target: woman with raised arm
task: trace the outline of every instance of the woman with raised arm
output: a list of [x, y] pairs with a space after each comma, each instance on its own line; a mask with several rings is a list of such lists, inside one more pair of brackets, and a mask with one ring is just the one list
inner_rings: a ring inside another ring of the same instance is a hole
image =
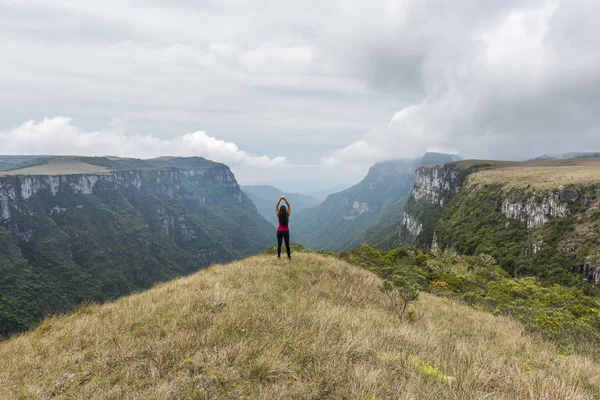
[[[279, 200], [276, 205], [276, 214], [278, 218], [279, 224], [277, 231], [277, 239], [278, 243], [277, 254], [278, 258], [281, 258], [282, 241], [285, 240], [285, 242], [288, 259], [291, 260], [291, 255], [289, 239], [290, 238], [289, 225], [289, 220], [291, 212], [291, 206], [285, 196], [281, 196]], [[287, 207], [281, 205], [282, 200], [286, 203]]]

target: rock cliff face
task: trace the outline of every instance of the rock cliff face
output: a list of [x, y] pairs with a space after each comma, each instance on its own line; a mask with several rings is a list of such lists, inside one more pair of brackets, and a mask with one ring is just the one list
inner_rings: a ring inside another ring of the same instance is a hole
[[[215, 262], [224, 262], [255, 253], [271, 245], [272, 226], [259, 215], [250, 199], [242, 193], [233, 174], [227, 166], [202, 160], [199, 167], [190, 166], [190, 159], [182, 159], [182, 167], [177, 166], [177, 160], [170, 160], [170, 166], [150, 164], [145, 168], [94, 174], [0, 176], [0, 259], [4, 258], [4, 263], [0, 262], [0, 335], [26, 328], [48, 313], [68, 311], [82, 301], [101, 301], [151, 286], [153, 283], [191, 272]], [[29, 283], [8, 299], [5, 294], [14, 270], [29, 274], [20, 280]], [[13, 306], [15, 298], [38, 297], [35, 301], [26, 302], [27, 315], [21, 315]]]
[[446, 201], [459, 192], [462, 186], [461, 171], [452, 164], [449, 165], [420, 167], [416, 172], [415, 180], [415, 184], [412, 190], [411, 194], [416, 201], [423, 202], [444, 207]]
[[[72, 200], [79, 197], [85, 203], [86, 197], [114, 192], [118, 192], [130, 201], [143, 196], [173, 200], [180, 196], [185, 202], [196, 203], [194, 208], [216, 206], [223, 202], [236, 203], [251, 210], [253, 204], [242, 193], [234, 176], [228, 167], [218, 167], [187, 169], [159, 169], [151, 172], [145, 171], [119, 171], [102, 174], [49, 175], [0, 177], [0, 226], [8, 230], [18, 243], [20, 237], [31, 238], [32, 232], [21, 232], [19, 221], [21, 217], [42, 216], [50, 216], [67, 213], [74, 210], [85, 210], [84, 204], [75, 204]], [[157, 207], [156, 212], [158, 217], [158, 221], [149, 221], [174, 239], [179, 236], [183, 239], [192, 238], [193, 233], [187, 231], [185, 215], [177, 217], [166, 207]], [[176, 231], [183, 233], [176, 235]]]
[[503, 214], [512, 219], [518, 220], [526, 224], [528, 229], [536, 229], [541, 227], [548, 222], [552, 218], [562, 218], [568, 215], [568, 203], [561, 201], [561, 196], [557, 193], [534, 193], [526, 199], [522, 201], [514, 200], [515, 194], [509, 195], [503, 199], [501, 207]]
[[406, 212], [403, 212], [402, 222], [402, 226], [407, 229], [410, 234], [416, 236], [418, 236], [421, 232], [423, 228], [423, 224]]
[[402, 244], [412, 246], [420, 246], [428, 248], [432, 246], [435, 225], [440, 217], [442, 212], [452, 197], [456, 195], [461, 189], [465, 175], [463, 170], [459, 168], [453, 163], [442, 165], [420, 167], [416, 170], [415, 183], [408, 200], [404, 208], [400, 228], [400, 235]]
[[417, 170], [414, 186], [404, 208], [400, 225], [400, 240], [403, 246], [417, 246], [440, 250], [451, 248], [465, 254], [491, 253], [508, 272], [516, 274], [533, 274], [543, 277], [557, 276], [565, 272], [580, 272], [586, 280], [600, 284], [600, 249], [600, 218], [600, 201], [596, 184], [561, 186], [551, 189], [536, 189], [529, 187], [510, 187], [478, 180], [473, 174], [482, 169], [491, 168], [489, 163], [459, 162], [433, 167], [422, 167]]
[[356, 201], [351, 202], [351, 200], [347, 198], [344, 199], [344, 204], [348, 206], [352, 203], [350, 209], [349, 207], [343, 217], [347, 221], [352, 221], [364, 213], [376, 211], [370, 204], [366, 202]]
[[566, 272], [580, 272], [586, 280], [600, 284], [600, 254], [597, 250], [600, 230], [599, 215], [596, 205], [597, 192], [584, 186], [543, 190], [524, 187], [508, 189], [495, 185], [470, 184], [470, 177], [462, 190], [455, 196], [440, 218], [435, 227], [435, 246], [440, 249], [452, 248], [466, 254], [491, 253], [508, 272], [517, 275], [533, 274], [553, 281]]

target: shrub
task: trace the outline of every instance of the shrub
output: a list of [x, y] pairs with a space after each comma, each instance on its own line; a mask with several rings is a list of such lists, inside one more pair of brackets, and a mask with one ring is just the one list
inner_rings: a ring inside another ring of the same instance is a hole
[[438, 367], [430, 364], [417, 358], [413, 358], [413, 364], [416, 370], [421, 374], [428, 377], [432, 378], [448, 385], [451, 385], [454, 379], [454, 378], [442, 373]]
[[442, 281], [433, 281], [431, 284], [432, 290], [435, 292], [443, 292], [447, 290], [448, 290], [448, 288], [446, 282]]
[[[528, 330], [539, 333], [554, 341], [563, 349], [571, 349], [600, 354], [600, 298], [596, 295], [597, 289], [592, 284], [572, 286], [557, 284], [548, 284], [546, 280], [530, 276], [515, 280], [495, 262], [494, 257], [488, 255], [466, 256], [451, 252], [443, 252], [435, 255], [423, 249], [399, 249], [388, 252], [382, 252], [365, 245], [359, 249], [347, 251], [340, 255], [344, 260], [376, 273], [384, 280], [381, 289], [389, 297], [395, 310], [401, 319], [410, 301], [411, 290], [419, 287], [437, 294], [458, 299], [480, 310], [486, 310], [495, 314], [510, 315], [520, 320]], [[401, 292], [409, 299], [406, 304]]]
[[419, 289], [417, 284], [411, 281], [407, 280], [400, 276], [395, 275], [389, 280], [384, 280], [380, 286], [380, 290], [387, 295], [391, 302], [391, 306], [401, 320], [410, 302], [417, 300], [419, 295]]
[[416, 309], [413, 305], [414, 304], [409, 304], [406, 313], [407, 320], [413, 322], [417, 320], [418, 318], [418, 313]]

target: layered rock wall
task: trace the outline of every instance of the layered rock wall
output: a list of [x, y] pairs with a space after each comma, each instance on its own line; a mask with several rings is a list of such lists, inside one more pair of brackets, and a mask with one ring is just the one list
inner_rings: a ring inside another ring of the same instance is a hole
[[[102, 190], [109, 188], [121, 191], [136, 190], [143, 193], [164, 196], [172, 198], [178, 193], [185, 190], [181, 184], [186, 181], [194, 185], [204, 186], [208, 184], [214, 184], [226, 190], [234, 201], [241, 204], [244, 200], [243, 195], [233, 174], [227, 167], [209, 168], [183, 169], [173, 168], [148, 171], [121, 171], [99, 174], [49, 175], [40, 175], [10, 176], [0, 177], [0, 225], [9, 223], [12, 216], [27, 213], [32, 214], [31, 204], [35, 198], [39, 194], [56, 198], [60, 194], [67, 193], [75, 195], [92, 195], [98, 184], [103, 183], [107, 185]], [[60, 204], [55, 204], [47, 210], [48, 214], [65, 212], [67, 208]], [[201, 197], [197, 199], [204, 202], [209, 201], [209, 197]], [[213, 201], [223, 201], [220, 196]]]
[[429, 166], [421, 167], [416, 171], [415, 184], [412, 190], [411, 194], [415, 200], [444, 207], [449, 199], [460, 191], [462, 184], [461, 170], [451, 164], [440, 166]]
[[514, 195], [510, 195], [502, 200], [501, 208], [504, 215], [512, 219], [518, 220], [526, 224], [528, 229], [536, 229], [541, 227], [545, 224], [552, 218], [562, 218], [568, 216], [568, 203], [562, 200], [560, 194], [556, 193], [541, 193], [534, 194], [521, 201], [516, 200]]
[[416, 171], [415, 182], [408, 200], [405, 205], [401, 221], [400, 232], [400, 241], [406, 245], [413, 246], [422, 246], [431, 248], [433, 240], [433, 230], [442, 210], [446, 207], [451, 198], [461, 190], [464, 178], [464, 172], [453, 163], [443, 165], [419, 167]]

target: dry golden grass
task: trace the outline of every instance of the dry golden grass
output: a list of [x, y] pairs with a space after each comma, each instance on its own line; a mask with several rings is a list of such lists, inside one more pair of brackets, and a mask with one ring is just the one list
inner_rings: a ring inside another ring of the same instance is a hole
[[416, 306], [418, 314], [416, 321], [399, 322], [378, 289], [379, 280], [373, 274], [334, 259], [308, 254], [297, 254], [291, 263], [261, 255], [225, 266], [217, 266], [105, 305], [84, 306], [73, 315], [46, 320], [36, 330], [0, 344], [0, 398], [5, 399], [339, 399], [590, 399], [600, 397], [600, 367], [597, 361], [583, 356], [559, 356], [552, 344], [526, 334], [518, 321], [471, 309], [448, 300], [424, 294]]
[[[551, 190], [563, 185], [596, 183], [600, 182], [600, 159], [571, 159], [567, 160], [558, 160], [515, 163], [490, 161], [491, 167], [478, 172], [469, 177], [469, 182], [473, 184], [502, 184], [506, 189], [526, 187]], [[460, 165], [466, 168], [478, 164], [472, 160]], [[479, 162], [485, 164], [484, 160]]]
[[59, 157], [50, 160], [47, 164], [14, 170], [8, 171], [0, 171], [0, 176], [5, 175], [59, 175], [82, 174], [93, 174], [106, 173], [110, 172], [107, 168], [82, 162], [71, 157]]

